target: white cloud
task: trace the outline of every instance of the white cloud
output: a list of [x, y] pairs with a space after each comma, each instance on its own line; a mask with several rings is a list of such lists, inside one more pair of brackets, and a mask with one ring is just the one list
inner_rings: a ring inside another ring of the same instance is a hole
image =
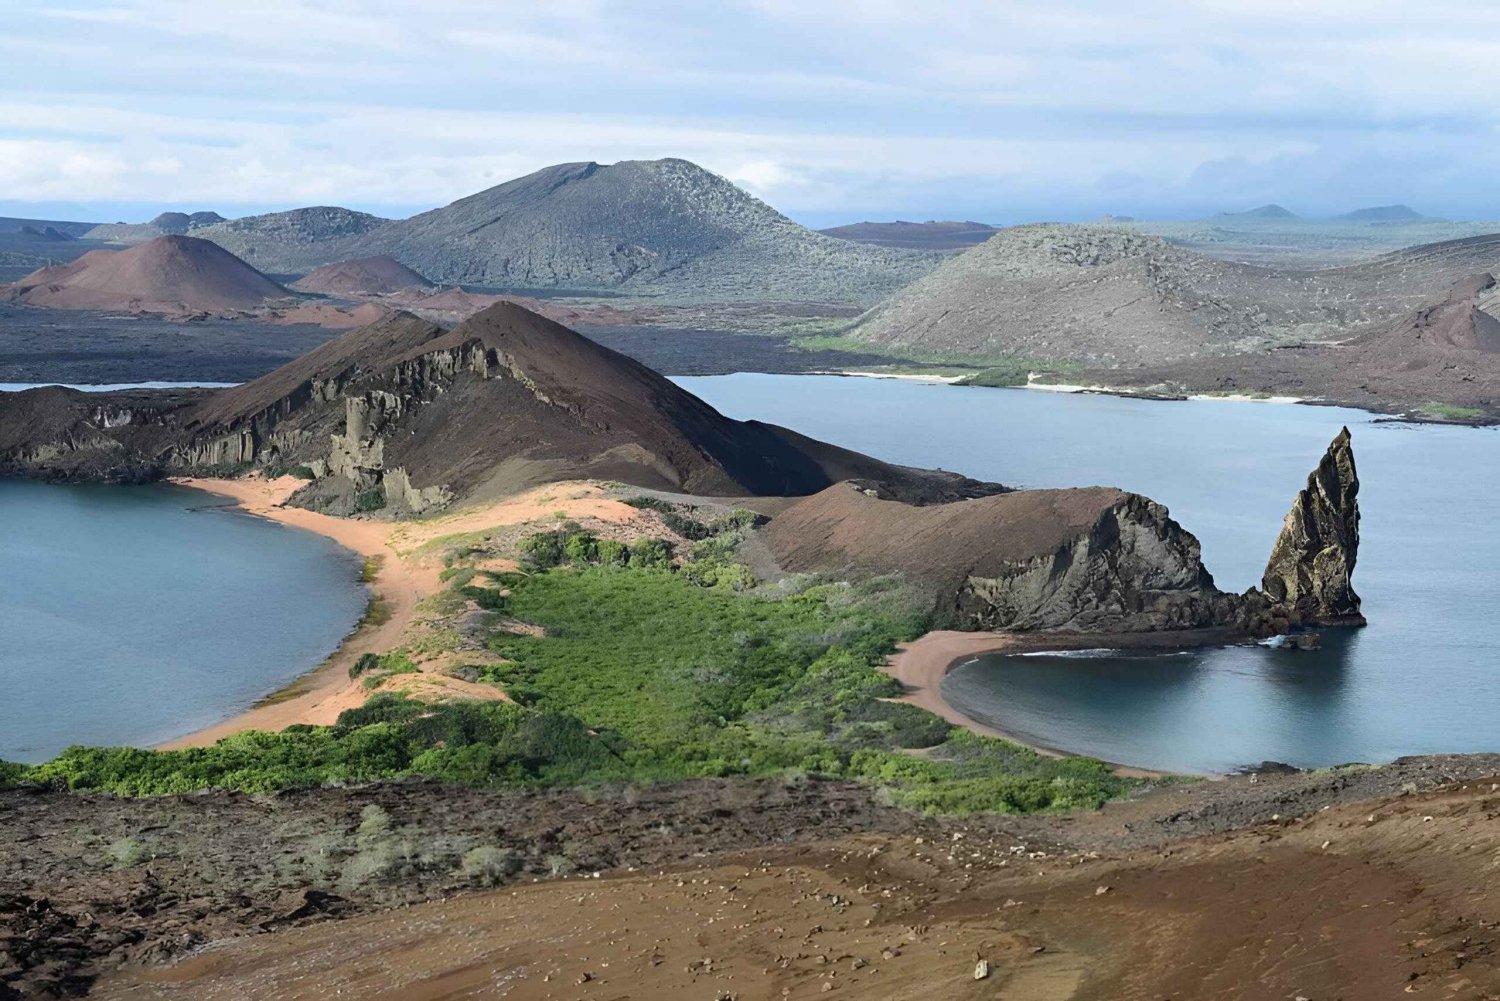
[[1477, 1], [1439, 0], [1420, 7], [1391, 0], [1159, 0], [1146, 16], [1114, 2], [1002, 0], [731, 0], [713, 5], [681, 0], [428, 0], [263, 0], [256, 4], [196, 0], [10, 0], [0, 11], [0, 197], [12, 201], [191, 202], [279, 206], [322, 200], [372, 208], [437, 204], [552, 162], [683, 156], [725, 174], [786, 211], [1022, 211], [1086, 215], [1096, 202], [1127, 197], [1160, 206], [1241, 199], [1243, 186], [1282, 186], [1282, 200], [1337, 198], [1328, 179], [1358, 163], [1365, 183], [1387, 186], [1389, 201], [1416, 196], [1489, 199], [1500, 73], [1500, 9]]

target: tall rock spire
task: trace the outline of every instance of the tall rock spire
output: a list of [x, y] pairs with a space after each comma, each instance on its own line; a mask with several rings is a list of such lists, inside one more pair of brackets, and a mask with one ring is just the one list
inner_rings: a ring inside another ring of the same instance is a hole
[[1360, 599], [1351, 584], [1359, 541], [1358, 479], [1349, 431], [1346, 426], [1335, 438], [1293, 504], [1271, 553], [1261, 586], [1277, 612], [1285, 615], [1291, 625], [1365, 625]]

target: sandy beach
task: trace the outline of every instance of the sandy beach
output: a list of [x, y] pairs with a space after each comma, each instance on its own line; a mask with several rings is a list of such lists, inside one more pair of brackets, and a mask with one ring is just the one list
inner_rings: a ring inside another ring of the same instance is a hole
[[[1065, 633], [1035, 634], [934, 630], [909, 643], [900, 645], [885, 665], [885, 671], [901, 683], [906, 693], [897, 700], [918, 706], [974, 733], [1003, 739], [1051, 757], [1070, 757], [1069, 751], [1039, 745], [970, 717], [948, 702], [942, 694], [942, 680], [952, 670], [967, 659], [986, 653], [1023, 653], [1044, 650], [1107, 648], [1178, 648], [1222, 644], [1230, 639], [1222, 629], [1130, 634], [1077, 634]], [[1147, 778], [1160, 777], [1163, 773], [1112, 762], [1116, 773], [1125, 777]]]
[[339, 518], [281, 505], [304, 482], [291, 476], [278, 479], [175, 479], [176, 484], [230, 498], [245, 512], [325, 536], [365, 558], [378, 561], [378, 569], [371, 583], [372, 600], [382, 602], [389, 615], [379, 625], [361, 624], [326, 661], [287, 690], [287, 697], [268, 701], [220, 723], [161, 745], [163, 750], [209, 745], [231, 734], [250, 729], [279, 730], [296, 723], [331, 724], [342, 711], [361, 704], [365, 694], [357, 679], [349, 678], [349, 668], [362, 654], [383, 652], [397, 646], [413, 618], [417, 603], [437, 580], [423, 581], [396, 553], [391, 544], [393, 523]]
[[[251, 708], [211, 726], [160, 745], [163, 750], [205, 746], [245, 730], [279, 730], [294, 724], [331, 725], [343, 711], [362, 705], [370, 693], [360, 679], [349, 677], [349, 668], [365, 653], [383, 654], [400, 646], [418, 617], [420, 602], [440, 588], [441, 555], [419, 551], [425, 543], [444, 536], [558, 517], [624, 521], [639, 513], [591, 483], [554, 483], [490, 504], [427, 520], [398, 522], [336, 517], [285, 505], [285, 501], [306, 482], [289, 476], [271, 480], [255, 477], [235, 479], [176, 478], [171, 482], [233, 500], [244, 512], [319, 534], [376, 563], [377, 569], [370, 583], [372, 602], [380, 604], [381, 616], [356, 628], [327, 660], [282, 691]], [[422, 675], [429, 682], [440, 683], [459, 697], [505, 698], [499, 690], [438, 676]], [[394, 680], [393, 688], [410, 687], [415, 675]]]

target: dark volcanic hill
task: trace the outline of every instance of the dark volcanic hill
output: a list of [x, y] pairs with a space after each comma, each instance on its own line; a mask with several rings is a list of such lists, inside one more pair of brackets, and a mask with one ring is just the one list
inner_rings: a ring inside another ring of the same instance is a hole
[[509, 303], [492, 306], [449, 331], [407, 314], [352, 331], [260, 379], [229, 390], [195, 394], [86, 394], [54, 389], [0, 396], [0, 472], [71, 478], [139, 479], [174, 473], [307, 466], [317, 478], [297, 496], [298, 503], [343, 514], [375, 503], [400, 513], [430, 510], [457, 501], [502, 495], [535, 483], [593, 477], [706, 495], [803, 495], [850, 477], [872, 482], [894, 497], [926, 502], [1003, 490], [952, 474], [896, 467], [771, 425], [731, 420], [653, 371], [534, 313]]
[[989, 239], [999, 228], [987, 224], [970, 221], [935, 221], [919, 222], [898, 221], [886, 223], [863, 222], [819, 230], [824, 235], [867, 244], [911, 249], [948, 251], [967, 248]]
[[272, 273], [298, 272], [354, 257], [385, 254], [437, 282], [496, 288], [619, 291], [683, 301], [807, 301], [866, 304], [875, 301], [931, 269], [935, 255], [854, 244], [809, 231], [722, 178], [682, 159], [574, 164], [552, 166], [406, 220], [390, 221], [338, 209], [310, 209], [239, 219], [197, 232]]
[[4, 291], [9, 298], [29, 305], [65, 309], [124, 310], [171, 313], [249, 309], [288, 295], [288, 291], [214, 243], [186, 236], [164, 236], [121, 251], [92, 251], [67, 264], [47, 267], [28, 275]]
[[1314, 271], [1269, 268], [1211, 258], [1129, 229], [1095, 226], [1037, 225], [1010, 228], [954, 259], [862, 316], [851, 333], [856, 337], [895, 348], [954, 355], [1003, 356], [1044, 364], [1061, 361], [1110, 366], [1146, 365], [1345, 337], [1377, 327], [1429, 302], [1463, 276], [1500, 266], [1500, 236], [1485, 236], [1408, 248], [1358, 265]]
[[388, 256], [383, 255], [338, 262], [315, 269], [291, 285], [301, 291], [335, 296], [356, 295], [379, 295], [392, 293], [409, 288], [425, 289], [434, 287], [425, 277]]

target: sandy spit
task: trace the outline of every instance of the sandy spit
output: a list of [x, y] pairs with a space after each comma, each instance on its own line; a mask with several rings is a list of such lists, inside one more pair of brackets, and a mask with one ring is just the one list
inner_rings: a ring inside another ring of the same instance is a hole
[[380, 626], [360, 625], [324, 663], [294, 684], [288, 697], [261, 704], [217, 724], [160, 745], [161, 749], [208, 746], [223, 738], [245, 730], [279, 730], [296, 723], [332, 724], [342, 711], [361, 705], [366, 693], [358, 680], [349, 678], [349, 668], [362, 654], [383, 652], [397, 646], [413, 618], [418, 601], [431, 591], [391, 547], [392, 523], [345, 519], [281, 505], [304, 482], [290, 476], [277, 479], [174, 479], [177, 484], [229, 498], [248, 513], [325, 536], [361, 556], [379, 561], [379, 570], [370, 585], [374, 600], [383, 602], [390, 615]]
[[[607, 495], [605, 489], [593, 483], [554, 483], [490, 504], [427, 520], [398, 522], [337, 517], [288, 506], [284, 502], [305, 482], [290, 476], [270, 480], [254, 477], [235, 479], [175, 478], [176, 484], [232, 499], [245, 512], [327, 537], [359, 555], [379, 562], [371, 586], [372, 600], [383, 604], [386, 615], [380, 625], [365, 624], [353, 631], [327, 660], [271, 699], [209, 727], [159, 745], [160, 750], [208, 746], [225, 737], [247, 730], [279, 730], [294, 724], [331, 725], [343, 711], [362, 705], [369, 694], [361, 680], [349, 678], [349, 667], [366, 653], [384, 654], [400, 646], [417, 617], [420, 602], [440, 589], [441, 555], [421, 552], [422, 544], [444, 536], [555, 518], [586, 518], [622, 522], [638, 516], [637, 510]], [[475, 695], [449, 678], [441, 681], [457, 695]]]

